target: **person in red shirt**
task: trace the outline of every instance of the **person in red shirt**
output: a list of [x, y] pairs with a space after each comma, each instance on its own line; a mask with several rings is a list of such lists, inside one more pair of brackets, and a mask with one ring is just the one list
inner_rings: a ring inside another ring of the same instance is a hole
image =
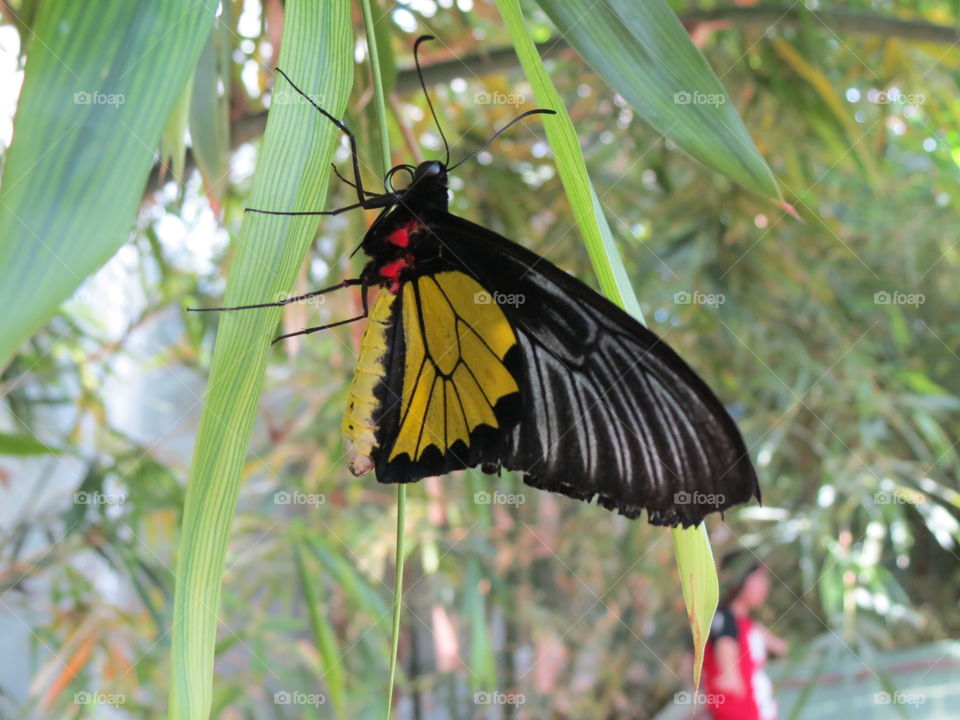
[[744, 563], [743, 553], [735, 553], [725, 557], [721, 565], [733, 579], [715, 615], [705, 653], [703, 666], [707, 703], [713, 720], [777, 720], [777, 708], [772, 685], [764, 669], [768, 652], [779, 655], [786, 654], [788, 647], [786, 642], [769, 631], [751, 618], [749, 613], [765, 605], [770, 586], [768, 569], [756, 561]]

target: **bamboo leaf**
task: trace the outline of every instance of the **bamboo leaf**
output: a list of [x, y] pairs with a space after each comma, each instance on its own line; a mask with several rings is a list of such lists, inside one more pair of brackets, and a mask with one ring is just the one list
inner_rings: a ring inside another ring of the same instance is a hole
[[781, 195], [774, 176], [759, 152], [713, 70], [692, 42], [679, 20], [665, 0], [604, 0], [537, 0], [563, 35], [610, 87], [623, 96], [646, 121], [696, 159], [754, 192], [780, 201]]
[[484, 691], [496, 687], [496, 663], [494, 650], [491, 643], [490, 632], [487, 623], [486, 603], [481, 588], [482, 573], [480, 564], [474, 556], [468, 560], [464, 585], [464, 614], [469, 630], [468, 666], [470, 670], [470, 687], [472, 692]]
[[[834, 85], [819, 68], [807, 61], [794, 46], [781, 38], [775, 37], [769, 40], [778, 55], [817, 92], [846, 135], [843, 143], [855, 153], [865, 171], [865, 178], [870, 182], [879, 175], [876, 163], [867, 143], [858, 142], [866, 131], [861, 130], [835, 89]], [[836, 153], [838, 158], [844, 157], [848, 150]]]
[[389, 95], [393, 90], [396, 84], [398, 69], [392, 42], [393, 32], [396, 26], [389, 14], [379, 14], [374, 18], [373, 24], [377, 49], [378, 63], [382, 80], [384, 94]]
[[186, 134], [190, 113], [191, 100], [193, 93], [193, 77], [191, 76], [187, 81], [176, 101], [161, 135], [160, 152], [160, 157], [164, 170], [168, 171], [178, 185], [182, 185], [186, 151]]
[[[392, 620], [391, 649], [389, 666], [385, 717], [389, 720], [391, 715], [396, 675], [401, 619], [405, 553], [406, 486], [402, 483], [397, 483], [397, 513], [395, 559], [396, 568]], [[391, 163], [384, 83], [380, 55], [381, 44], [377, 39], [376, 25], [371, 6], [370, 0], [362, 0], [361, 4], [371, 68], [371, 74], [373, 82], [375, 112], [377, 117], [383, 170], [387, 171]]]
[[217, 0], [173, 0], [161, 3], [103, 0], [92, 14], [87, 4], [62, 0], [42, 3], [26, 64], [25, 77], [15, 121], [14, 140], [7, 154], [0, 197], [0, 306], [7, 308], [0, 329], [0, 367], [6, 364], [12, 352], [56, 311], [58, 306], [123, 244], [133, 223], [165, 122], [185, 88], [213, 22]]
[[534, 90], [539, 106], [557, 111], [557, 115], [546, 117], [544, 125], [555, 159], [559, 174], [602, 290], [611, 299], [642, 320], [642, 314], [600, 203], [589, 179], [575, 128], [563, 105], [559, 94], [549, 78], [525, 25], [517, 0], [498, 0], [497, 5], [506, 22], [523, 69]]
[[703, 523], [698, 526], [687, 528], [673, 528], [672, 533], [676, 558], [680, 574], [683, 594], [694, 643], [694, 682], [695, 690], [699, 688], [704, 651], [709, 635], [709, 630], [719, 601], [719, 583], [708, 534]]
[[[271, 340], [278, 325], [279, 308], [223, 314], [213, 354], [211, 372], [190, 473], [178, 563], [172, 639], [172, 679], [169, 717], [178, 720], [205, 720], [209, 715], [220, 587], [228, 538]], [[296, 211], [317, 210], [324, 201], [333, 148], [339, 131], [305, 102], [275, 103], [269, 115], [250, 201], [251, 207]], [[306, 93], [325, 98], [327, 112], [342, 117], [353, 79], [353, 41], [348, 0], [315, 3], [308, 0], [292, 0], [286, 4], [284, 31], [279, 65]], [[243, 218], [224, 303], [234, 305], [270, 301], [289, 290], [317, 227], [317, 217], [272, 216], [248, 213]], [[277, 76], [277, 91], [294, 94]]]
[[0, 455], [19, 456], [55, 454], [59, 454], [58, 450], [43, 443], [32, 435], [0, 433]]
[[[200, 56], [194, 78], [189, 122], [192, 152], [204, 182], [206, 194], [215, 211], [219, 211], [228, 182], [229, 120], [229, 107], [225, 90], [229, 82], [229, 25], [222, 15], [217, 22]], [[224, 15], [229, 12], [230, 4], [223, 5]]]
[[381, 618], [389, 612], [389, 606], [377, 591], [357, 569], [322, 538], [317, 537], [307, 548], [314, 554], [326, 570], [334, 579], [336, 584], [347, 597], [357, 612], [365, 612], [372, 618]]
[[346, 696], [341, 653], [334, 629], [321, 606], [321, 589], [317, 574], [308, 568], [302, 540], [298, 541], [295, 551], [295, 556], [297, 567], [304, 593], [304, 600], [307, 605], [314, 642], [321, 656], [323, 677], [330, 697], [335, 717], [343, 717]]

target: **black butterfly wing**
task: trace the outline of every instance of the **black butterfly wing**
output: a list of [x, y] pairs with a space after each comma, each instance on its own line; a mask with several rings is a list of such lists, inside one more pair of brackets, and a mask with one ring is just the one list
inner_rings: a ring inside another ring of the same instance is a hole
[[602, 506], [636, 518], [645, 507], [654, 525], [698, 524], [706, 514], [761, 497], [756, 475], [740, 433], [726, 410], [708, 386], [662, 339], [586, 285], [535, 254], [489, 230], [448, 213], [431, 219], [428, 226], [437, 239], [446, 263], [459, 267], [486, 288], [514, 328], [520, 349], [521, 421], [502, 433], [498, 463], [487, 463], [522, 472], [527, 484], [588, 501], [595, 497]]

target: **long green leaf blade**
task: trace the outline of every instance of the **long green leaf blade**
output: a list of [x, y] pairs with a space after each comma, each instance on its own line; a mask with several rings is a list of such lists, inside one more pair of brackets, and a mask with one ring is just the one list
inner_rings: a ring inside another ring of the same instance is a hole
[[192, 74], [215, 17], [216, 0], [171, 0], [161, 3], [105, 0], [92, 9], [85, 3], [58, 1], [42, 3], [28, 57], [12, 142], [6, 160], [0, 197], [0, 306], [6, 309], [0, 328], [0, 368], [13, 352], [56, 311], [58, 306], [123, 244], [133, 223], [164, 125]]
[[694, 688], [699, 689], [704, 652], [710, 629], [719, 599], [719, 582], [708, 534], [703, 523], [696, 527], [672, 529], [672, 536], [678, 568], [680, 573], [682, 590], [694, 644]]
[[227, 3], [199, 57], [193, 83], [189, 123], [193, 156], [203, 179], [206, 194], [215, 211], [219, 210], [228, 185], [228, 157], [230, 136], [229, 119], [229, 105], [226, 93], [221, 91], [222, 86], [229, 85], [229, 34], [231, 30], [223, 18], [230, 11]]
[[344, 717], [346, 688], [341, 660], [342, 654], [333, 626], [324, 611], [321, 600], [322, 583], [308, 565], [303, 541], [298, 539], [295, 549], [295, 558], [309, 617], [314, 642], [323, 662], [323, 679], [330, 697], [335, 717]]
[[587, 250], [602, 290], [611, 299], [632, 314], [642, 319], [642, 314], [603, 211], [589, 178], [576, 131], [557, 91], [547, 73], [524, 23], [520, 7], [516, 0], [498, 0], [497, 5], [505, 20], [524, 71], [531, 83], [540, 107], [555, 110], [557, 114], [546, 118], [543, 123], [554, 155], [559, 175], [579, 228], [584, 237]]
[[[279, 322], [279, 308], [224, 314], [220, 323], [186, 496], [174, 608], [170, 716], [174, 720], [206, 720], [209, 714], [220, 587], [229, 535], [250, 434], [257, 408], [270, 342]], [[250, 203], [253, 208], [295, 211], [317, 210], [324, 201], [333, 148], [339, 131], [304, 101], [278, 75]], [[291, 0], [286, 6], [280, 66], [307, 94], [324, 98], [325, 110], [342, 117], [353, 79], [353, 42], [348, 1]], [[226, 306], [270, 301], [289, 290], [317, 227], [317, 217], [271, 216], [247, 213], [242, 224], [225, 299]], [[275, 102], [283, 92], [290, 102]]]
[[666, 0], [537, 0], [563, 35], [610, 87], [622, 95], [648, 123], [699, 161], [760, 195], [780, 200], [780, 191], [771, 171], [757, 149], [715, 73], [691, 40]]

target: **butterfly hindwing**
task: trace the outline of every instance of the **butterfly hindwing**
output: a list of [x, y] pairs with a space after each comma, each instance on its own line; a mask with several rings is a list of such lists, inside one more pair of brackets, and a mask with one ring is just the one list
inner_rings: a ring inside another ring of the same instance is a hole
[[402, 482], [496, 461], [505, 433], [519, 422], [520, 413], [520, 348], [512, 328], [498, 304], [482, 302], [484, 289], [470, 276], [459, 271], [443, 270], [414, 277], [403, 283], [395, 301], [393, 337], [378, 392], [380, 412], [377, 421], [377, 446], [374, 456], [379, 481]]

